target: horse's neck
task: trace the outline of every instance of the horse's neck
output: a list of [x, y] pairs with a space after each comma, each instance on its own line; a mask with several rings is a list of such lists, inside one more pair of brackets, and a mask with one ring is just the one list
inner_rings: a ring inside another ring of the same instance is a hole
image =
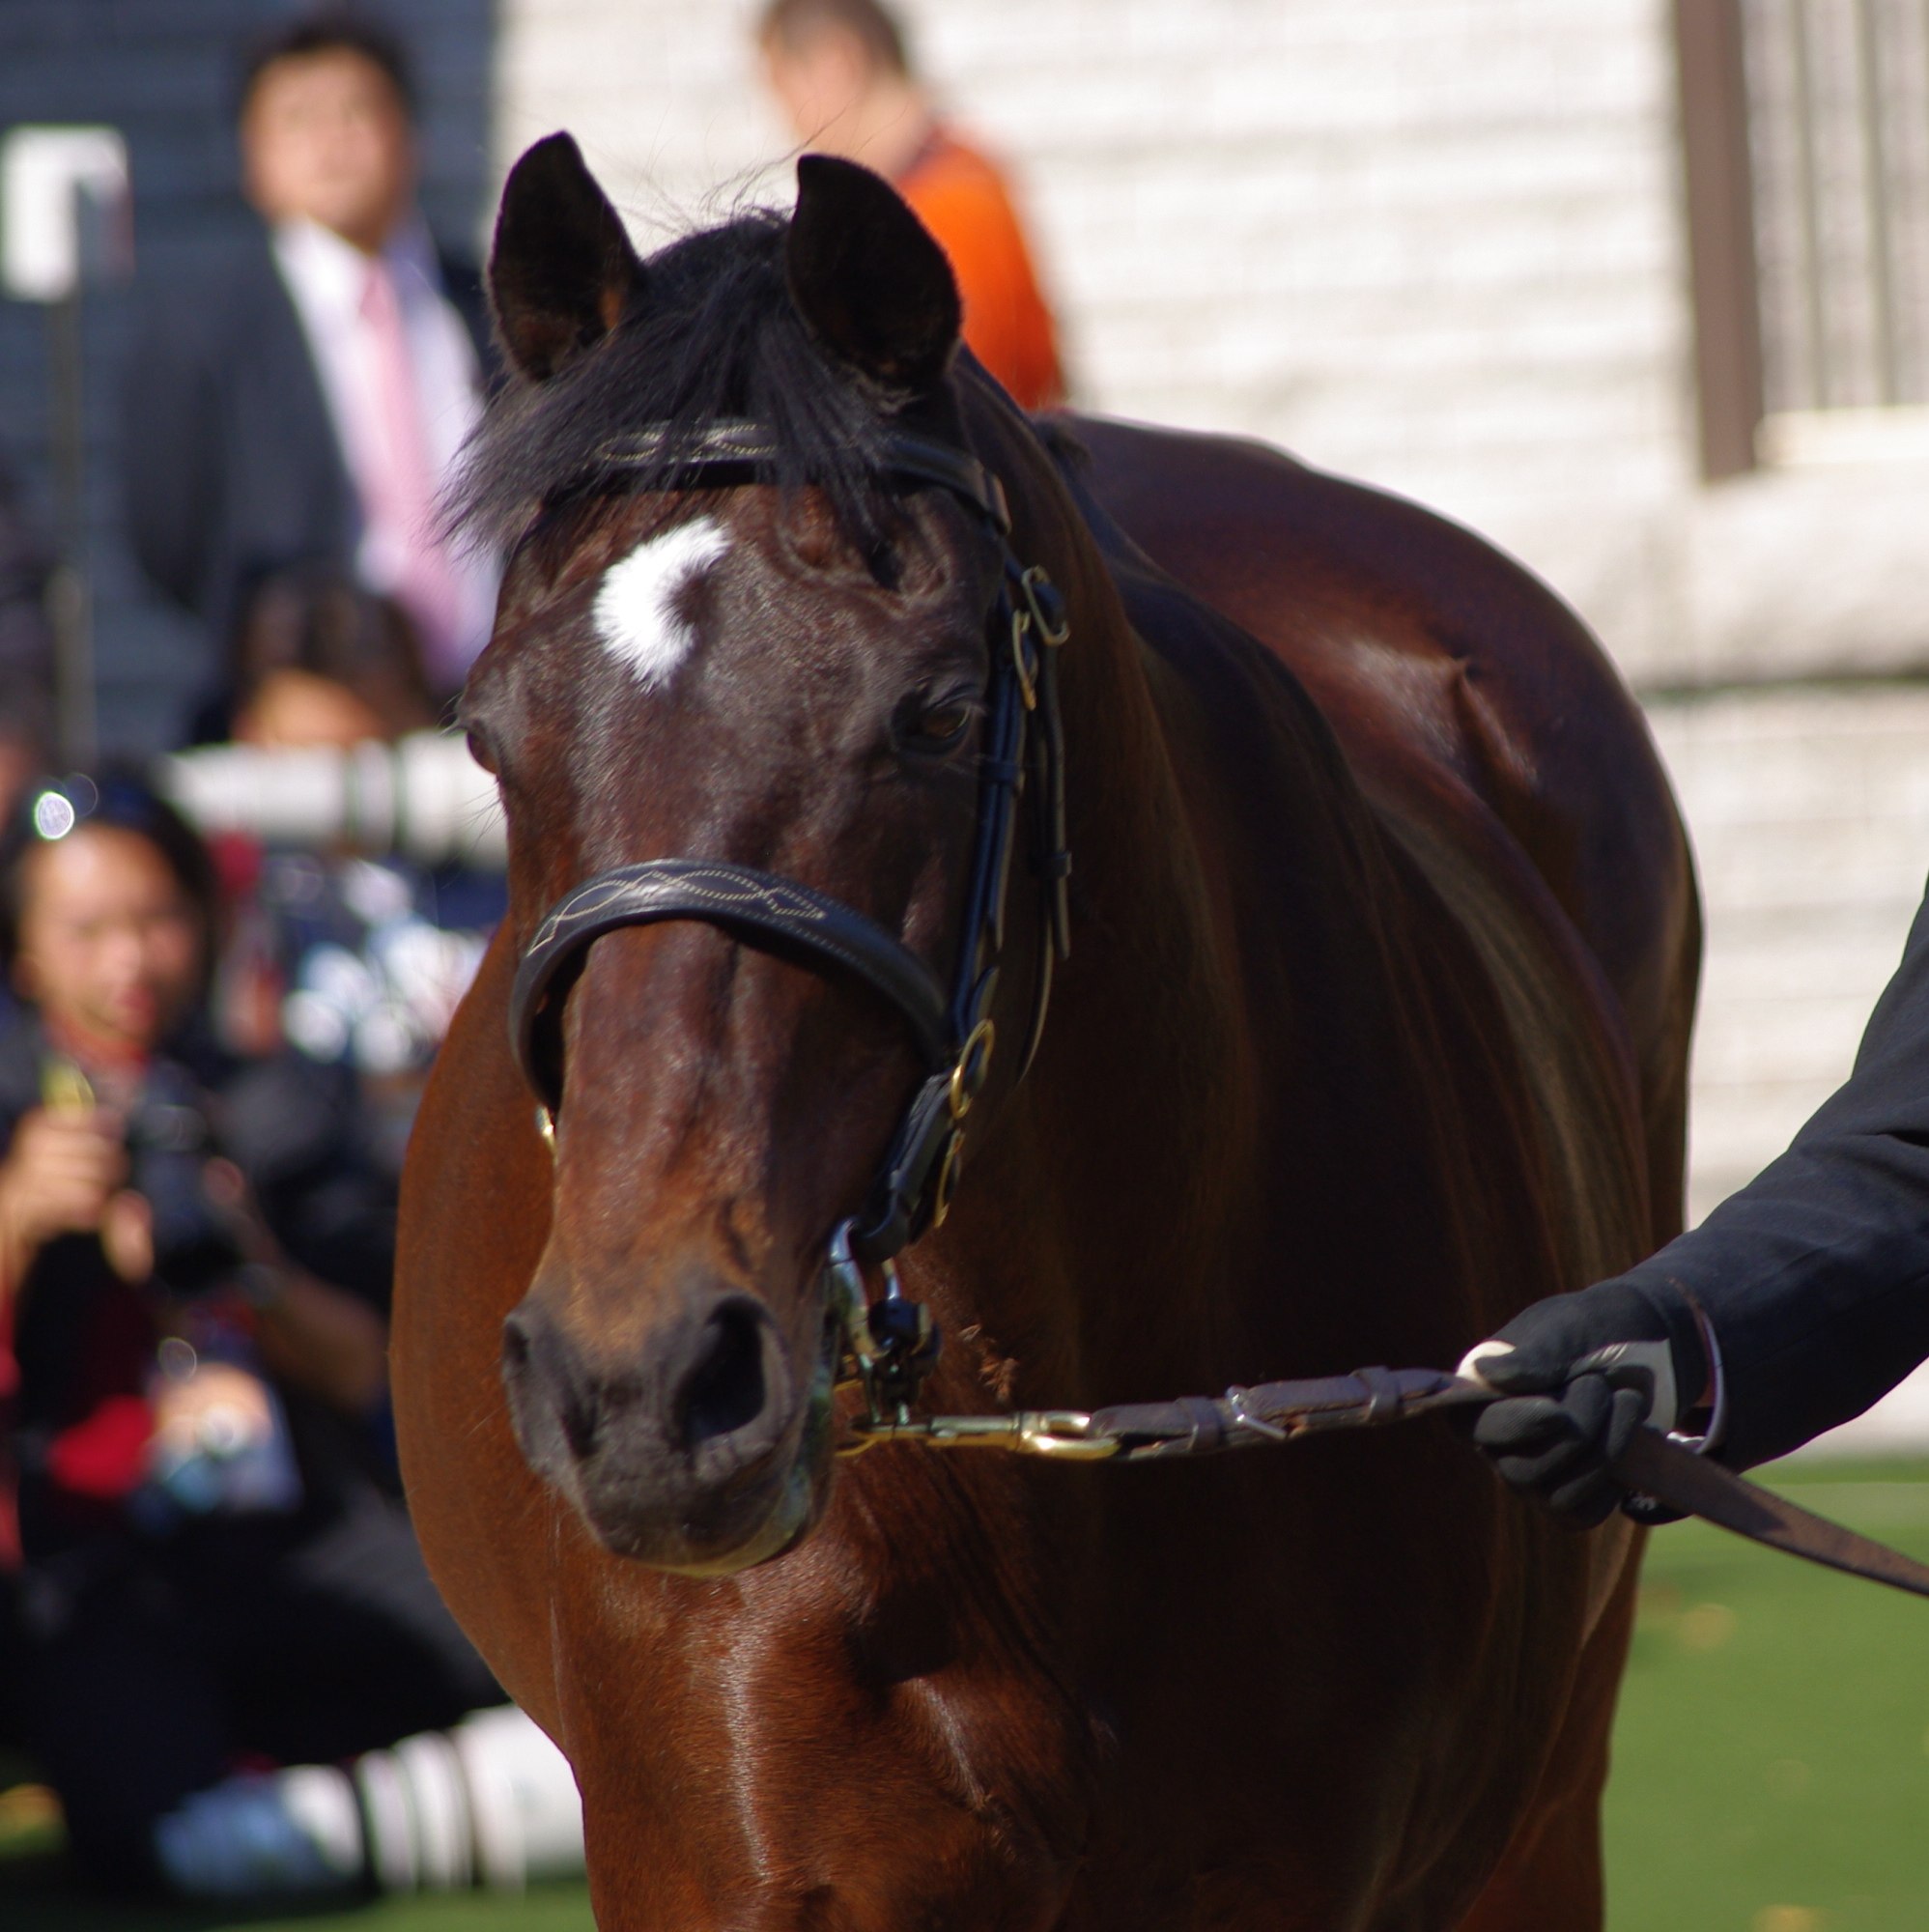
[[[1302, 830], [1331, 851], [1339, 840], [1330, 769], [1292, 769], [1291, 751], [1273, 746], [1268, 783], [1283, 811], [1267, 826], [1260, 800], [1241, 800], [1211, 694], [1136, 634], [1106, 561], [1090, 540], [1075, 542], [1067, 575], [1078, 620], [1064, 667], [1073, 874], [1073, 945], [1035, 1080], [1040, 1143], [1067, 1182], [1083, 1265], [1106, 1280], [1149, 1273], [1177, 1284], [1218, 1276], [1218, 1258], [1251, 1238], [1251, 1209], [1276, 1087], [1293, 1081], [1293, 1029], [1301, 1002], [1294, 952], [1277, 946], [1264, 969], [1242, 935], [1271, 921], [1242, 846], [1255, 834], [1280, 843]], [[1354, 920], [1344, 904], [1344, 867], [1329, 864], [1319, 894], [1310, 868], [1299, 916], [1330, 934]]]
[[[1082, 1275], [1110, 1293], [1135, 1279], [1172, 1285], [1151, 1302], [1176, 1334], [1202, 1335], [1217, 1318], [1195, 1301], [1263, 1244], [1265, 1216], [1301, 1182], [1275, 1147], [1283, 1104], [1311, 1120], [1335, 1118], [1331, 1085], [1344, 1075], [1372, 1088], [1375, 1060], [1399, 1058], [1392, 1028], [1375, 1022], [1385, 1003], [1361, 979], [1384, 974], [1379, 947], [1360, 909], [1375, 900], [1364, 880], [1378, 859], [1373, 826], [1330, 738], [1303, 696], [1261, 652], [1175, 591], [1126, 597], [1095, 544], [1075, 526], [1055, 562], [1077, 616], [1063, 669], [1074, 887], [1074, 945], [1034, 1079], [1032, 1158], [1058, 1177], [1059, 1235]], [[1347, 1055], [1303, 1052], [1308, 1029], [1330, 1024], [1328, 987], [1352, 978]], [[1153, 648], [1133, 627], [1130, 611], [1149, 624], [1163, 611], [1179, 632]]]

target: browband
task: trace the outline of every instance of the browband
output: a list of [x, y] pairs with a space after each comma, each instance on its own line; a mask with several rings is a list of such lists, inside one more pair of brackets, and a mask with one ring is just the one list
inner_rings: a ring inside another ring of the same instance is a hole
[[[599, 460], [610, 469], [630, 468], [662, 472], [671, 477], [684, 470], [708, 474], [739, 464], [748, 470], [777, 467], [781, 457], [779, 444], [767, 427], [754, 421], [725, 418], [693, 431], [671, 428], [646, 429], [609, 439], [596, 450]], [[885, 438], [885, 469], [898, 479], [947, 490], [979, 512], [1002, 538], [1011, 531], [1008, 504], [1001, 481], [981, 463], [966, 451], [911, 432], [897, 431]]]

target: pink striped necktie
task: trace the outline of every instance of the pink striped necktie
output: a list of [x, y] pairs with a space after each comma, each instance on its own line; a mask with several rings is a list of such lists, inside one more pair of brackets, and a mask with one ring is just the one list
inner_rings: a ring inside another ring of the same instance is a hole
[[440, 683], [459, 647], [461, 595], [455, 575], [434, 532], [437, 481], [424, 435], [415, 378], [399, 299], [388, 265], [379, 256], [370, 262], [360, 305], [368, 348], [372, 390], [368, 408], [370, 471], [360, 479], [368, 523], [386, 537], [400, 567], [391, 592], [415, 625], [431, 683]]

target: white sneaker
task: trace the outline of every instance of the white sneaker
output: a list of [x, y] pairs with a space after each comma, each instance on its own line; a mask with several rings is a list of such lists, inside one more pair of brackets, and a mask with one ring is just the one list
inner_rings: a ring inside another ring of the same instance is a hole
[[480, 1881], [493, 1889], [521, 1890], [528, 1881], [582, 1875], [585, 1865], [582, 1804], [574, 1775], [566, 1758], [533, 1720], [514, 1705], [472, 1713], [450, 1735], [468, 1792], [476, 1869]]
[[297, 1766], [267, 1776], [240, 1776], [190, 1797], [154, 1828], [158, 1861], [173, 1889], [187, 1897], [305, 1896], [350, 1889], [368, 1877], [385, 1893], [460, 1890], [477, 1882], [493, 1889], [519, 1891], [531, 1880], [580, 1876], [585, 1868], [581, 1800], [568, 1761], [532, 1720], [514, 1705], [473, 1713], [450, 1733], [425, 1732], [358, 1757], [349, 1773], [326, 1766]]

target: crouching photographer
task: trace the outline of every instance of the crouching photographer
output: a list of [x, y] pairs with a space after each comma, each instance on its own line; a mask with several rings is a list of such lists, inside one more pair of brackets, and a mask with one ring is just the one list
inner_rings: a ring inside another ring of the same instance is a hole
[[31, 785], [0, 843], [0, 961], [22, 1006], [0, 1024], [0, 1338], [13, 1331], [27, 1741], [62, 1798], [76, 1862], [97, 1881], [209, 1895], [467, 1881], [531, 1821], [511, 1816], [490, 1836], [478, 1816], [426, 1844], [421, 1822], [490, 1788], [542, 1786], [557, 1804], [562, 1838], [579, 1830], [565, 1766], [519, 1714], [492, 1712], [480, 1732], [459, 1720], [501, 1695], [434, 1593], [401, 1506], [381, 1481], [366, 1422], [383, 1393], [394, 1201], [368, 1151], [351, 1075], [288, 1055], [244, 1060], [219, 1048], [204, 1011], [218, 909], [209, 855], [182, 820], [139, 781], [110, 778]]

